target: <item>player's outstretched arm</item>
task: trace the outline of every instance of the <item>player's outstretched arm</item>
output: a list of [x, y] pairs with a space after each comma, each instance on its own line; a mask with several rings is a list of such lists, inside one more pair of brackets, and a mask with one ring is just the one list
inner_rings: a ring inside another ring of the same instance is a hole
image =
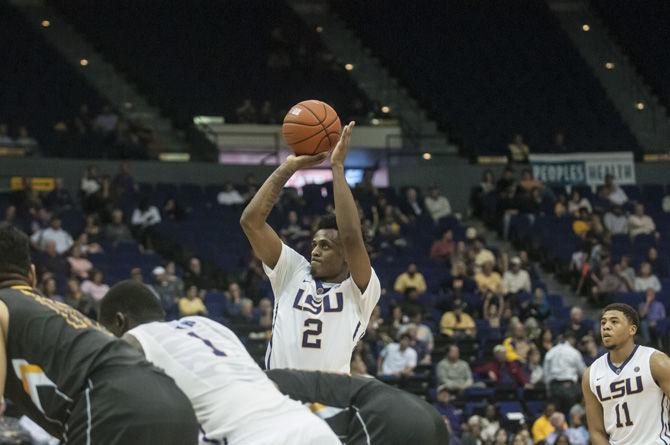
[[251, 245], [256, 256], [271, 269], [275, 267], [281, 254], [282, 244], [281, 240], [277, 234], [266, 222], [268, 216], [276, 203], [285, 184], [297, 170], [314, 166], [319, 164], [327, 158], [327, 153], [321, 153], [316, 155], [290, 156], [280, 165], [264, 183], [247, 206], [243, 212], [240, 221], [241, 226]]
[[664, 352], [654, 352], [650, 358], [650, 368], [652, 376], [658, 385], [667, 397], [670, 397], [670, 358]]
[[604, 425], [604, 420], [602, 406], [591, 390], [590, 385], [590, 368], [586, 368], [582, 377], [582, 390], [585, 402], [587, 421], [590, 439], [592, 445], [609, 445], [609, 440]]
[[341, 137], [333, 151], [331, 158], [336, 216], [339, 236], [343, 244], [344, 253], [353, 281], [363, 293], [368, 286], [372, 273], [370, 260], [366, 249], [362, 234], [358, 210], [344, 173], [344, 162], [348, 153], [351, 133], [356, 122], [351, 122], [343, 128]]

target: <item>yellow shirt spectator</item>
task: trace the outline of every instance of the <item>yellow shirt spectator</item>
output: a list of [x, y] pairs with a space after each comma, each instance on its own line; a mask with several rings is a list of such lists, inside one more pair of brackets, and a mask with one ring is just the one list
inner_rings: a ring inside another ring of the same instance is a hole
[[207, 315], [207, 310], [202, 300], [198, 297], [191, 299], [184, 297], [179, 300], [178, 304], [180, 317], [198, 315]]
[[476, 324], [470, 315], [461, 311], [458, 315], [453, 311], [447, 311], [442, 317], [440, 323], [440, 331], [447, 336], [452, 336], [457, 332], [461, 332], [471, 336], [476, 335]]
[[417, 271], [415, 264], [410, 264], [407, 271], [402, 273], [396, 279], [394, 285], [394, 291], [401, 294], [404, 294], [408, 288], [415, 288], [418, 295], [425, 293], [427, 289], [427, 286], [423, 275]]
[[572, 226], [573, 230], [574, 233], [578, 236], [582, 236], [586, 234], [589, 230], [590, 227], [588, 222], [583, 220], [578, 219], [574, 221]]
[[531, 431], [534, 443], [536, 444], [545, 441], [550, 434], [556, 429], [551, 425], [547, 416], [543, 415], [533, 423]]
[[484, 271], [480, 272], [475, 275], [475, 281], [481, 294], [484, 294], [490, 292], [496, 294], [502, 293], [502, 279], [499, 273], [494, 271], [489, 270], [486, 274], [486, 265], [491, 263], [486, 263]]

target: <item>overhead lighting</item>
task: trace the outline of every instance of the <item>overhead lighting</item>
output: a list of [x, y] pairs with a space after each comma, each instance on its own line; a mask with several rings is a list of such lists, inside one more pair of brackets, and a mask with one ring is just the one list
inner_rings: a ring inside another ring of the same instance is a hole
[[376, 126], [380, 124], [380, 120], [376, 118], [372, 118], [374, 119], [371, 119], [371, 124], [374, 126]]
[[83, 58], [81, 59], [80, 60], [80, 65], [86, 67], [84, 66], [88, 66], [89, 62], [88, 59], [84, 58]]
[[606, 62], [605, 65], [606, 69], [610, 70], [614, 69], [615, 65], [614, 63], [610, 62]]
[[586, 32], [590, 31], [590, 26], [588, 24], [584, 24], [582, 25], [582, 29], [585, 33]]
[[321, 33], [323, 31], [323, 27], [321, 26], [316, 26], [315, 30], [316, 30], [317, 33]]
[[381, 111], [386, 114], [390, 112], [390, 107], [386, 105], [381, 107]]
[[427, 161], [432, 159], [432, 157], [431, 153], [427, 152], [425, 152], [424, 154], [423, 152], [422, 158]]
[[41, 25], [42, 27], [46, 28], [50, 27], [51, 24], [50, 21], [45, 19], [46, 20], [42, 20]]
[[645, 109], [645, 105], [644, 102], [640, 101], [638, 101], [635, 105], [636, 109], [641, 111]]
[[350, 71], [354, 69], [354, 65], [350, 63], [346, 63], [348, 64], [345, 64], [345, 69], [348, 71]]

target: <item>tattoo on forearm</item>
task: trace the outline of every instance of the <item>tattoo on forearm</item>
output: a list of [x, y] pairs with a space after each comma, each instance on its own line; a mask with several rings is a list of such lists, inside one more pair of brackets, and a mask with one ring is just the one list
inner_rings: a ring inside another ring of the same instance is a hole
[[290, 169], [284, 166], [279, 166], [265, 182], [254, 197], [248, 206], [248, 210], [259, 215], [265, 220], [278, 200], [281, 192], [286, 182], [290, 179], [294, 172]]

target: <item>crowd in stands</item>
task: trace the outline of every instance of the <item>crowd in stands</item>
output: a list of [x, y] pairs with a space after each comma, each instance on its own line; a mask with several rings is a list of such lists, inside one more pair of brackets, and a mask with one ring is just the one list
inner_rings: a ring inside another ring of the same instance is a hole
[[149, 151], [154, 152], [159, 151], [159, 143], [153, 130], [135, 121], [130, 120], [120, 115], [108, 105], [104, 105], [97, 110], [92, 110], [88, 104], [82, 104], [75, 114], [62, 118], [55, 122], [53, 126], [54, 140], [50, 145], [48, 154], [63, 157], [71, 157], [97, 159], [149, 159]]
[[153, 130], [122, 117], [109, 106], [105, 106], [95, 113], [91, 112], [88, 105], [82, 104], [77, 114], [54, 122], [50, 133], [47, 137], [47, 144], [41, 145], [30, 133], [26, 125], [10, 126], [6, 123], [0, 123], [0, 148], [22, 148], [27, 156], [50, 156], [98, 159], [148, 159], [149, 155], [148, 147], [155, 151], [159, 150], [158, 142]]
[[13, 130], [7, 123], [0, 123], [0, 147], [6, 148], [7, 147], [15, 147], [24, 149], [28, 155], [37, 154], [39, 150], [39, 144], [29, 133], [27, 126], [23, 125], [17, 126], [15, 132]]
[[[451, 212], [449, 201], [436, 187], [424, 191], [411, 187], [400, 190], [375, 187], [369, 171], [354, 189], [366, 242], [383, 287], [382, 299], [372, 314], [366, 334], [353, 353], [352, 372], [377, 378], [427, 398], [444, 417], [457, 444], [588, 443], [579, 383], [582, 370], [602, 354], [597, 329], [578, 306], [565, 308], [561, 296], [548, 294], [531, 247], [513, 253], [499, 250], [472, 227], [465, 227]], [[83, 175], [78, 196], [72, 195], [58, 180], [50, 193], [36, 193], [27, 177], [21, 189], [0, 198], [5, 221], [17, 225], [30, 234], [42, 292], [95, 318], [96, 306], [111, 284], [125, 278], [140, 281], [153, 289], [171, 318], [198, 313], [232, 326], [256, 358], [262, 356], [272, 327], [272, 293], [260, 263], [245, 249], [225, 248], [228, 239], [234, 244], [238, 214], [257, 189], [256, 177], [249, 175], [243, 185], [228, 184], [205, 191], [191, 185], [161, 187], [137, 183], [125, 163], [114, 177], [100, 176], [93, 165]], [[304, 188], [302, 194], [288, 187], [270, 221], [285, 241], [308, 256], [311, 230], [319, 214], [333, 211], [328, 184]], [[509, 194], [500, 185], [515, 186], [523, 196], [534, 195], [517, 181], [515, 172], [507, 170], [497, 182], [489, 172], [473, 197], [482, 217], [489, 221], [487, 197]], [[656, 300], [652, 285], [639, 307], [643, 321], [641, 342], [661, 341], [657, 327], [665, 317], [665, 307]], [[201, 230], [193, 236], [204, 239], [207, 246], [190, 248], [187, 241], [177, 250], [172, 244], [174, 227], [188, 227], [191, 222]], [[641, 275], [636, 277], [622, 256], [622, 271], [641, 289], [651, 284], [651, 266], [645, 265]], [[208, 246], [235, 258], [232, 266], [225, 268], [203, 248]], [[209, 225], [201, 212], [211, 215], [228, 215]], [[516, 240], [516, 220], [510, 219], [509, 236]], [[210, 240], [210, 228], [230, 238]], [[581, 288], [588, 294], [600, 282], [594, 280]], [[582, 240], [591, 239], [592, 218], [582, 220], [590, 226]], [[579, 212], [585, 207], [581, 197], [573, 197]], [[603, 267], [606, 255], [587, 253], [589, 259], [598, 256]], [[617, 195], [617, 187], [609, 180], [609, 195]], [[643, 220], [640, 210], [630, 216]], [[596, 200], [589, 201], [593, 209], [599, 208]], [[542, 207], [553, 213], [556, 205]]]
[[[152, 1], [123, 2], [113, 6], [82, 1], [48, 0], [50, 4], [106, 57], [115, 67], [140, 88], [147, 99], [158, 107], [179, 128], [188, 128], [195, 116], [224, 116], [228, 122], [261, 123], [281, 123], [285, 114], [298, 98], [319, 98], [335, 108], [342, 119], [364, 121], [370, 110], [381, 108], [371, 103], [344, 69], [346, 61], [339, 60], [322, 42], [318, 30], [308, 25], [284, 2], [247, 2], [243, 5], [225, 2], [186, 4], [180, 3], [166, 4], [158, 9]], [[183, 18], [169, 27], [176, 17]]]
[[646, 342], [658, 346], [666, 344], [665, 305], [670, 303], [669, 283], [670, 263], [668, 256], [670, 233], [670, 192], [661, 185], [618, 185], [612, 175], [606, 175], [603, 184], [593, 189], [583, 186], [575, 186], [568, 190], [563, 187], [552, 187], [533, 178], [530, 169], [523, 169], [518, 177], [513, 167], [507, 167], [496, 182], [491, 172], [484, 173], [482, 183], [472, 191], [473, 208], [491, 227], [497, 229], [503, 237], [528, 250], [547, 266], [553, 268], [560, 277], [571, 283], [577, 294], [600, 306], [610, 302], [622, 300], [631, 304], [641, 312], [644, 327], [641, 331]]

